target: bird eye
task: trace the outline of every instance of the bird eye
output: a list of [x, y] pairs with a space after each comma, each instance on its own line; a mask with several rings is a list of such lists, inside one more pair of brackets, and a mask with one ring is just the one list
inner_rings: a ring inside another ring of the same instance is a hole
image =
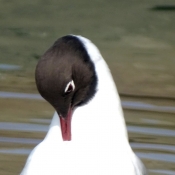
[[65, 92], [65, 93], [69, 93], [73, 91], [74, 91], [75, 87], [74, 81], [72, 80], [66, 85]]

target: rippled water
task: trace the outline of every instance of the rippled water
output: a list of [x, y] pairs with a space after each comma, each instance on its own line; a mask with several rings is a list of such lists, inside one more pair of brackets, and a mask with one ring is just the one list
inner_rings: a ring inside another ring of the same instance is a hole
[[[146, 165], [151, 175], [158, 174], [171, 175], [175, 175], [175, 111], [174, 102], [164, 101], [160, 103], [160, 100], [146, 99], [140, 99], [122, 98], [122, 106], [123, 106], [129, 134], [130, 140], [131, 145], [135, 152], [143, 161]], [[35, 118], [29, 118], [28, 123], [10, 122], [0, 122], [0, 131], [7, 132], [23, 132], [23, 138], [17, 137], [6, 137], [2, 135], [0, 137], [0, 143], [9, 145], [14, 144], [19, 144], [24, 146], [12, 148], [14, 147], [6, 148], [0, 148], [0, 155], [23, 155], [27, 156], [31, 151], [33, 147], [42, 141], [42, 139], [30, 138], [25, 138], [25, 132], [32, 133], [46, 133], [51, 119], [41, 118]], [[0, 98], [19, 99], [38, 100], [38, 103], [42, 102], [43, 100], [41, 96], [37, 94], [16, 93], [6, 92], [0, 92]], [[30, 144], [30, 148], [28, 147]]]
[[0, 70], [4, 70], [8, 71], [13, 70], [20, 70], [21, 68], [21, 66], [15, 65], [4, 64], [0, 64]]

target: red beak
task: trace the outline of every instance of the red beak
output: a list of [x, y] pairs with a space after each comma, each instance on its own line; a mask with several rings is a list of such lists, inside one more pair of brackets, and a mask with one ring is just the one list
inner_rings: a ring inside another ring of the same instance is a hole
[[64, 117], [64, 118], [60, 116], [60, 120], [61, 126], [62, 137], [64, 141], [70, 141], [71, 139], [71, 125], [72, 113], [72, 109], [70, 108], [66, 117]]

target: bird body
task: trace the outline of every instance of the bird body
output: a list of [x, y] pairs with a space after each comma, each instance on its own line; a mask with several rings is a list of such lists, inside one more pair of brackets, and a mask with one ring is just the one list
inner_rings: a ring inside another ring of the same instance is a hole
[[146, 174], [143, 164], [134, 154], [129, 144], [125, 123], [121, 106], [120, 99], [118, 95], [117, 90], [109, 69], [96, 46], [87, 39], [80, 36], [72, 36], [80, 41], [84, 47], [92, 62], [96, 73], [97, 79], [96, 91], [93, 97], [89, 101], [82, 105], [76, 107], [72, 114], [71, 129], [71, 141], [63, 141], [63, 136], [61, 132], [61, 124], [58, 112], [55, 112], [47, 134], [44, 140], [38, 145], [34, 149], [29, 156], [21, 175], [71, 175], [69, 174], [78, 175], [118, 175], [116, 174], [125, 175], [142, 175]]

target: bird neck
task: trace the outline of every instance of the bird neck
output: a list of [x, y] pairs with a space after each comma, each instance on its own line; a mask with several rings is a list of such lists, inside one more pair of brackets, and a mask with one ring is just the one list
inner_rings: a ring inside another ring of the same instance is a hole
[[60, 125], [60, 119], [57, 113], [58, 112], [55, 112], [52, 119], [51, 124], [50, 123], [49, 129], [46, 136], [44, 140], [47, 141], [45, 140], [49, 140], [51, 142], [56, 142], [62, 140], [62, 137]]
[[72, 122], [72, 139], [78, 140], [79, 139], [84, 140], [84, 142], [104, 142], [102, 141], [116, 142], [116, 145], [119, 139], [122, 145], [122, 140], [124, 142], [128, 142], [126, 128], [120, 101], [116, 88], [116, 87], [108, 67], [103, 59], [101, 59], [95, 63], [95, 67], [97, 75], [98, 81], [97, 87], [97, 91], [95, 95], [88, 104], [83, 106], [76, 109], [73, 115]]
[[[94, 97], [85, 105], [77, 108], [74, 112], [72, 118], [72, 141], [79, 142], [103, 142], [103, 141], [116, 142], [116, 145], [128, 142], [128, 140], [126, 128], [120, 101], [115, 84], [111, 75], [110, 71], [108, 67], [103, 59], [102, 59], [95, 64], [95, 68], [97, 73], [98, 82], [97, 87], [97, 91]], [[60, 141], [62, 142], [62, 138], [60, 126], [60, 120], [56, 112], [52, 120], [50, 127], [45, 139], [53, 140], [53, 142]]]

